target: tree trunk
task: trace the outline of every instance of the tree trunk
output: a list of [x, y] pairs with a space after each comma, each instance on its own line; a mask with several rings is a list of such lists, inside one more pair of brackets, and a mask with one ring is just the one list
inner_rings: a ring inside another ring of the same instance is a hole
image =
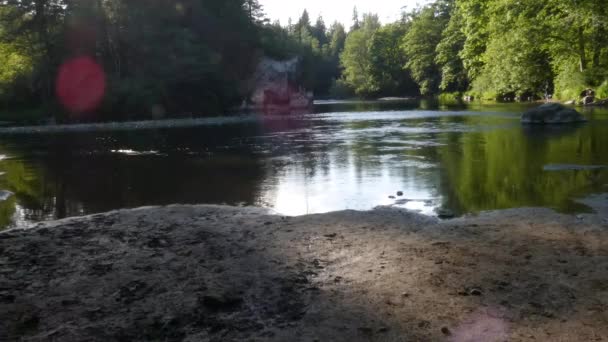
[[53, 54], [52, 47], [48, 33], [46, 13], [47, 0], [38, 0], [35, 4], [35, 15], [34, 19], [37, 32], [45, 51], [45, 65], [43, 66], [42, 95], [44, 104], [47, 105], [50, 101], [52, 90], [52, 77], [53, 77], [51, 69], [53, 60], [52, 55]]
[[604, 46], [603, 37], [605, 37], [605, 33], [606, 33], [603, 27], [598, 27], [597, 30], [596, 35], [596, 39], [594, 39], [593, 54], [593, 67], [598, 68], [596, 67], [601, 67], [601, 55], [602, 49]]
[[583, 72], [587, 69], [587, 60], [585, 48], [585, 40], [583, 27], [579, 27], [578, 32], [578, 43], [580, 62], [580, 71]]

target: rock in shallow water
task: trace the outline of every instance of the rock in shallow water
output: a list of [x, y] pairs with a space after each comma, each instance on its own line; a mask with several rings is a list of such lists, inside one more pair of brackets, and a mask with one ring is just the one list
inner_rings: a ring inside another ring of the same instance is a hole
[[10, 197], [14, 195], [15, 194], [11, 192], [6, 190], [0, 190], [0, 201], [5, 201], [9, 199]]
[[435, 211], [440, 219], [451, 219], [455, 217], [456, 215], [455, 213], [448, 209], [444, 208], [437, 208]]
[[573, 123], [586, 122], [585, 117], [574, 109], [566, 107], [557, 103], [547, 103], [526, 112], [522, 115], [521, 121], [525, 124], [558, 124]]
[[572, 171], [593, 170], [606, 169], [608, 166], [602, 165], [586, 165], [564, 164], [548, 164], [550, 165], [545, 165], [543, 168], [544, 171]]

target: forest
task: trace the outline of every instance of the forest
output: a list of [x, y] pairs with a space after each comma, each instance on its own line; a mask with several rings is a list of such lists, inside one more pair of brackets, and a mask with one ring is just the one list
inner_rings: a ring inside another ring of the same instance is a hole
[[374, 98], [390, 96], [417, 96], [460, 99], [465, 95], [492, 101], [552, 97], [565, 101], [578, 99], [584, 90], [593, 89], [599, 98], [608, 98], [608, 24], [605, 1], [579, 0], [442, 0], [402, 13], [400, 21], [382, 24], [376, 14], [353, 11], [353, 25], [349, 28], [340, 23], [326, 24], [322, 18], [311, 18], [306, 10], [299, 19], [284, 24], [269, 21], [257, 0], [152, 0], [148, 1], [120, 0], [0, 0], [0, 113], [18, 113], [27, 118], [52, 117], [60, 121], [70, 119], [69, 111], [57, 99], [58, 75], [67, 61], [85, 55], [101, 67], [105, 91], [93, 113], [96, 120], [117, 120], [221, 114], [241, 103], [249, 95], [251, 75], [262, 56], [282, 60], [300, 57], [298, 83], [313, 92], [316, 98]]

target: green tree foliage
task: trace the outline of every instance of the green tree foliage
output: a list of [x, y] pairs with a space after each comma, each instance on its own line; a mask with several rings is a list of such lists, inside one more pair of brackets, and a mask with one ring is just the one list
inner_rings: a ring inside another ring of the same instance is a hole
[[313, 91], [316, 96], [327, 96], [336, 79], [340, 77], [341, 71], [339, 63], [339, 57], [343, 50], [346, 34], [343, 25], [335, 22], [328, 30], [322, 17], [318, 18], [314, 26], [311, 24], [308, 12], [306, 9], [292, 29], [286, 28], [285, 31], [297, 44], [291, 54], [297, 56], [301, 57], [301, 66], [300, 71], [301, 77], [301, 83], [308, 89]]
[[[261, 8], [256, 0], [234, 0], [210, 1], [188, 0], [179, 2], [118, 0], [65, 1], [61, 0], [5, 0], [0, 14], [1, 42], [5, 47], [18, 45], [27, 47], [16, 52], [32, 63], [31, 95], [47, 103], [54, 99], [54, 80], [61, 62], [75, 56], [86, 55], [94, 57], [105, 70], [108, 82], [103, 111], [109, 114], [106, 118], [122, 118], [127, 113], [149, 113], [152, 107], [161, 106], [170, 112], [216, 112], [236, 102], [244, 95], [239, 86], [252, 70], [259, 43]], [[3, 64], [0, 68], [8, 68], [9, 64]]]
[[378, 87], [375, 83], [372, 74], [371, 48], [372, 39], [377, 30], [379, 30], [381, 26], [377, 15], [369, 14], [365, 14], [360, 29], [350, 32], [345, 42], [344, 51], [341, 56], [341, 62], [344, 69], [344, 82], [354, 90], [357, 95], [366, 97], [378, 93]]
[[407, 61], [405, 65], [410, 71], [414, 79], [419, 85], [421, 94], [426, 95], [437, 94], [441, 83], [441, 69], [436, 60], [436, 49], [442, 38], [443, 29], [447, 25], [449, 18], [449, 10], [443, 6], [443, 2], [437, 2], [411, 14], [411, 24], [402, 42], [402, 48], [407, 57]]
[[469, 86], [469, 78], [460, 54], [463, 50], [467, 38], [461, 28], [463, 23], [462, 17], [456, 12], [451, 18], [447, 26], [443, 32], [441, 40], [436, 48], [436, 53], [435, 62], [441, 69], [441, 83], [439, 87], [441, 91], [450, 93], [459, 92], [463, 92], [467, 90]]
[[347, 35], [344, 27], [341, 23], [335, 22], [330, 28], [328, 34], [330, 40], [329, 45], [330, 43], [330, 52], [332, 56], [340, 57], [338, 56], [344, 49], [346, 39]]
[[203, 0], [161, 1], [109, 0], [73, 1], [65, 0], [0, 0], [0, 102], [8, 106], [20, 103], [55, 105], [54, 83], [60, 64], [73, 57], [85, 55], [93, 57], [104, 69], [107, 81], [106, 97], [99, 110], [102, 120], [132, 118], [153, 112], [152, 108], [163, 108], [166, 113], [188, 113], [215, 114], [242, 101], [248, 94], [249, 80], [258, 60], [265, 55], [279, 60], [299, 56], [302, 62], [302, 85], [320, 94], [327, 93], [333, 80], [340, 76], [339, 55], [343, 49], [345, 34], [343, 26], [335, 24], [329, 31], [321, 17], [312, 27], [308, 12], [304, 12], [297, 23], [288, 28], [268, 23], [259, 0]]
[[576, 98], [584, 88], [599, 86], [606, 78], [605, 56], [607, 52], [606, 17], [605, 3], [583, 0], [577, 1], [555, 0], [541, 2], [529, 0], [518, 1], [494, 0], [490, 1], [468, 0], [458, 0], [456, 15], [463, 19], [462, 31], [466, 38], [460, 56], [476, 91], [489, 97], [500, 97], [504, 94], [516, 94], [541, 95], [555, 87], [555, 94], [562, 98]]
[[313, 37], [317, 39], [320, 45], [321, 46], [328, 45], [329, 41], [327, 34], [327, 28], [323, 19], [320, 15], [315, 24], [311, 29]]
[[353, 24], [350, 30], [352, 32], [353, 32], [360, 29], [361, 27], [360, 19], [357, 7], [355, 6], [353, 9], [353, 13], [352, 18]]
[[407, 31], [407, 25], [400, 23], [394, 23], [383, 27], [375, 32], [372, 37], [369, 48], [370, 57], [370, 66], [369, 70], [373, 87], [379, 94], [390, 96], [416, 95], [418, 91], [417, 84], [413, 81], [409, 72], [404, 66], [408, 62], [400, 47], [400, 42], [402, 38]]
[[280, 59], [300, 57], [301, 65], [298, 82], [319, 96], [327, 96], [332, 89], [343, 95], [352, 92], [362, 97], [381, 96], [435, 95], [441, 92], [461, 94], [467, 92], [494, 99], [536, 96], [551, 92], [564, 99], [575, 99], [583, 90], [591, 87], [608, 96], [608, 14], [605, 2], [590, 0], [438, 0], [404, 14], [400, 21], [382, 26], [376, 15], [353, 12], [353, 25], [348, 33], [342, 24], [334, 23], [328, 28], [322, 16], [312, 23], [308, 10], [285, 27], [267, 20], [259, 0], [186, 0], [178, 1], [94, 0], [83, 1], [61, 0], [0, 0], [0, 103], [4, 106], [32, 104], [55, 108], [54, 82], [59, 68], [69, 58], [85, 55], [93, 57], [103, 68], [107, 77], [107, 93], [101, 108], [102, 119], [122, 119], [152, 112], [152, 108], [164, 108], [167, 113], [191, 113], [214, 114], [241, 102], [248, 94], [251, 75], [259, 59], [264, 56]]
[[524, 99], [552, 94], [563, 99], [576, 99], [587, 87], [596, 89], [599, 96], [608, 96], [608, 14], [605, 3], [591, 0], [553, 0], [545, 1], [523, 0], [439, 0], [404, 14], [400, 24], [400, 39], [389, 39], [384, 29], [371, 33], [364, 30], [364, 24], [355, 20], [354, 30], [349, 34], [342, 59], [344, 74], [342, 85], [350, 86], [360, 96], [368, 96], [394, 93], [395, 80], [390, 78], [401, 73], [385, 58], [396, 50], [388, 45], [399, 45], [402, 53], [398, 58], [419, 87], [422, 95], [434, 95], [440, 92], [461, 94], [467, 92], [488, 99]]

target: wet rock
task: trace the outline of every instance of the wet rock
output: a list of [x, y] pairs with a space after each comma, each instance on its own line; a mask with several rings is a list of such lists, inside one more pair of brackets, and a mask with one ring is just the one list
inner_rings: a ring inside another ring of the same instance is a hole
[[14, 195], [14, 193], [6, 190], [1, 190], [0, 193], [0, 201], [5, 201], [9, 199], [10, 197]]
[[585, 96], [582, 101], [583, 103], [583, 105], [589, 105], [594, 103], [595, 101], [595, 96], [594, 96], [588, 95], [590, 96]]
[[439, 208], [435, 210], [437, 214], [440, 219], [450, 219], [455, 217], [456, 216], [455, 213], [448, 209], [443, 208]]
[[548, 164], [550, 165], [545, 165], [543, 168], [544, 171], [574, 171], [595, 170], [606, 169], [608, 166], [602, 165], [586, 165], [564, 164]]
[[557, 103], [547, 103], [524, 113], [521, 118], [522, 123], [527, 124], [554, 124], [577, 123], [587, 121], [583, 115], [576, 111], [576, 110]]

